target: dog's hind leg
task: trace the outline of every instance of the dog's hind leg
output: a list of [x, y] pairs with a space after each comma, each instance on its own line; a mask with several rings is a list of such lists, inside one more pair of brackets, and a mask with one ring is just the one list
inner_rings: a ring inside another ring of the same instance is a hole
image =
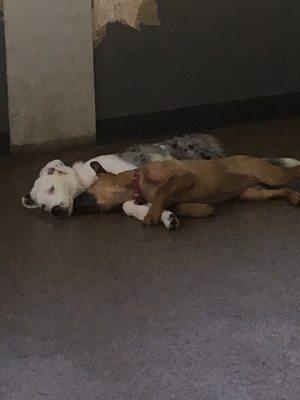
[[236, 174], [242, 174], [256, 179], [258, 184], [262, 184], [273, 187], [283, 187], [297, 180], [300, 180], [300, 164], [297, 164], [297, 161], [293, 160], [293, 164], [290, 159], [289, 162], [285, 161], [285, 163], [281, 160], [280, 164], [277, 159], [276, 166], [274, 160], [269, 161], [266, 159], [243, 156], [233, 156], [218, 162], [225, 164], [229, 172]]
[[209, 204], [193, 203], [183, 203], [185, 204], [181, 204], [177, 205], [176, 209], [176, 213], [181, 216], [191, 216], [196, 218], [200, 218], [212, 216], [214, 213], [214, 208], [208, 205]]
[[[150, 208], [150, 204], [146, 204], [142, 205], [137, 204], [132, 200], [125, 202], [122, 207], [124, 212], [126, 215], [134, 217], [141, 221], [143, 221], [148, 212]], [[168, 230], [174, 230], [179, 228], [180, 224], [180, 222], [177, 217], [173, 212], [167, 210], [163, 210], [161, 217], [161, 221]]]
[[272, 187], [281, 186], [285, 186], [297, 180], [300, 180], [300, 164], [292, 167], [282, 167], [273, 165], [263, 160], [259, 160], [253, 169], [253, 174], [249, 173], [259, 181], [269, 186], [274, 186]]
[[257, 178], [269, 186], [284, 186], [289, 184], [295, 181], [300, 180], [300, 166], [296, 166], [288, 168], [289, 167], [279, 167], [272, 165], [268, 165], [270, 166], [266, 167], [255, 176]]
[[248, 201], [257, 200], [268, 200], [278, 198], [287, 198], [292, 204], [296, 205], [300, 204], [300, 193], [288, 188], [276, 189], [273, 190], [271, 189], [257, 187], [249, 188], [240, 195], [240, 199]]

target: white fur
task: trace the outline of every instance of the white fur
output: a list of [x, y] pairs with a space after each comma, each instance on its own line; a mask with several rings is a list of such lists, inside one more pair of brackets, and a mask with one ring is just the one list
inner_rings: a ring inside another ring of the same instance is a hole
[[[138, 220], [143, 221], [148, 212], [150, 208], [151, 204], [141, 205], [136, 204], [135, 201], [131, 200], [126, 202], [124, 202], [122, 207], [124, 212], [127, 216], [131, 216], [137, 218]], [[176, 218], [176, 228], [179, 227], [179, 222], [176, 216], [171, 212], [172, 211], [164, 210], [161, 217], [161, 221], [168, 230], [172, 228], [172, 223]]]
[[84, 186], [84, 190], [88, 189], [97, 179], [97, 177], [94, 171], [90, 166], [91, 162], [96, 161], [104, 168], [104, 170], [110, 173], [116, 174], [127, 171], [136, 169], [136, 166], [123, 160], [119, 157], [115, 155], [111, 154], [97, 157], [90, 160], [84, 163], [82, 162], [78, 162], [73, 165], [73, 169], [77, 175], [79, 179], [82, 186]]
[[116, 174], [127, 171], [136, 169], [138, 167], [137, 166], [124, 160], [118, 156], [113, 154], [108, 155], [100, 156], [87, 161], [89, 162], [85, 163], [89, 165], [92, 161], [96, 161], [100, 163], [100, 164], [106, 171], [111, 173]]
[[282, 158], [279, 160], [282, 160], [285, 166], [285, 167], [290, 168], [300, 165], [300, 161], [297, 160], [292, 158]]
[[[179, 228], [179, 225], [180, 223], [178, 219], [174, 213], [170, 211], [166, 210], [164, 210], [162, 214], [161, 219], [162, 222], [168, 230], [173, 229], [175, 229]], [[173, 225], [175, 221], [175, 228]]]
[[[113, 154], [96, 157], [86, 162], [77, 162], [71, 167], [66, 166], [61, 160], [51, 160], [40, 172], [39, 177], [35, 182], [33, 187], [30, 192], [30, 195], [35, 204], [28, 204], [25, 197], [22, 198], [22, 203], [25, 208], [39, 208], [43, 207], [49, 213], [54, 206], [61, 206], [67, 209], [69, 216], [72, 212], [73, 208], [73, 201], [75, 197], [86, 190], [98, 179], [94, 171], [90, 166], [91, 161], [98, 161], [106, 171], [115, 174], [129, 170], [134, 170], [136, 166], [123, 160], [117, 156]], [[54, 186], [54, 191], [49, 190]]]
[[60, 168], [50, 175], [46, 173], [42, 174], [35, 182], [30, 194], [31, 198], [36, 205], [27, 205], [25, 196], [22, 199], [22, 204], [28, 208], [38, 208], [43, 207], [49, 213], [53, 207], [58, 205], [67, 209], [69, 216], [72, 212], [73, 208], [73, 200], [79, 191], [79, 182], [72, 168], [64, 166]]
[[61, 160], [55, 159], [46, 164], [46, 166], [42, 168], [39, 174], [39, 176], [42, 176], [48, 174], [48, 171], [53, 168], [56, 169], [60, 167], [64, 167], [65, 165]]
[[136, 218], [141, 221], [143, 221], [149, 210], [150, 206], [148, 205], [140, 205], [136, 204], [134, 200], [131, 200], [124, 203], [123, 202], [122, 208], [124, 212], [127, 216], [131, 216]]

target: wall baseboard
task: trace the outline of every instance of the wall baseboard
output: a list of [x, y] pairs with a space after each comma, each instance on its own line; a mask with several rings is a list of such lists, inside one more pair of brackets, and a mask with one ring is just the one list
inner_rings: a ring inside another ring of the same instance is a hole
[[0, 156], [6, 156], [10, 154], [10, 135], [9, 131], [3, 131], [5, 132], [0, 132]]
[[48, 153], [50, 154], [54, 152], [60, 151], [60, 152], [72, 149], [76, 149], [84, 147], [96, 145], [96, 136], [88, 136], [85, 137], [61, 139], [49, 141], [39, 144], [12, 145], [11, 146], [11, 154], [15, 155], [36, 154]]
[[103, 144], [118, 142], [123, 142], [135, 139], [147, 139], [157, 137], [165, 137], [177, 134], [182, 134], [194, 131], [199, 131], [238, 124], [253, 122], [267, 121], [273, 119], [280, 119], [292, 117], [300, 115], [300, 92], [295, 93], [286, 94], [240, 100], [222, 103], [216, 103], [167, 111], [163, 111], [145, 114], [127, 116], [112, 118], [106, 118], [97, 120], [97, 137], [98, 143]]

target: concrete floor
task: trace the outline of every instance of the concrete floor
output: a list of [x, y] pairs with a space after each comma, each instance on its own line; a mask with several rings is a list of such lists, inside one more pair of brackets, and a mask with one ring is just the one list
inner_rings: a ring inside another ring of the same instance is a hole
[[[182, 230], [170, 233], [162, 227], [146, 228], [136, 221], [118, 214], [78, 217], [60, 221], [40, 211], [30, 211], [21, 207], [20, 198], [29, 188], [41, 165], [53, 157], [61, 156], [70, 161], [82, 157], [87, 158], [100, 152], [99, 148], [66, 151], [61, 154], [20, 157], [0, 162], [1, 199], [0, 210], [0, 250], [1, 254], [0, 297], [0, 400], [170, 400], [298, 400], [300, 396], [300, 246], [299, 210], [283, 201], [255, 204], [236, 203], [223, 206], [215, 218], [204, 220], [187, 219], [182, 221]], [[300, 157], [300, 119], [215, 130], [231, 154], [237, 152], [273, 156], [282, 155]]]

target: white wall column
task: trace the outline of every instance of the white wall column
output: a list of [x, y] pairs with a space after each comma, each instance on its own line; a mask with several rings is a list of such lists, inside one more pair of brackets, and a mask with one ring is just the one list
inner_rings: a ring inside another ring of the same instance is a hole
[[91, 0], [4, 0], [7, 59], [8, 86], [11, 138], [12, 145], [39, 144], [51, 141], [73, 139], [77, 138], [91, 140], [95, 139], [95, 105], [92, 30]]

